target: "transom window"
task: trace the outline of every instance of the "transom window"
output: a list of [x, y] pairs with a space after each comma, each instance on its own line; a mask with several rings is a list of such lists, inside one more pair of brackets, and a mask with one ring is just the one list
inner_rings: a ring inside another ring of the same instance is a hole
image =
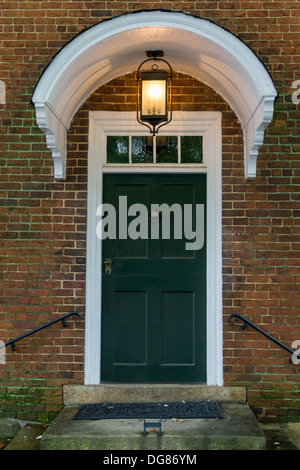
[[191, 164], [203, 164], [203, 136], [191, 136], [185, 135], [182, 136], [107, 136], [107, 159], [106, 164], [113, 164], [123, 165], [133, 164], [170, 164], [174, 165]]

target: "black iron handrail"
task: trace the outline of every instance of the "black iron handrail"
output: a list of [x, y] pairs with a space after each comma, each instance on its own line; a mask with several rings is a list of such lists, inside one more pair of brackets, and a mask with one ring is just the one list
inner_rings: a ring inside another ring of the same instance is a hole
[[76, 312], [71, 312], [60, 317], [32, 330], [6, 342], [3, 346], [7, 346], [10, 345], [12, 350], [15, 351], [15, 343], [20, 340], [41, 330], [50, 326], [55, 323], [59, 322], [60, 320], [62, 323], [63, 327], [66, 327], [65, 319], [70, 316], [75, 315], [79, 317], [79, 320], [76, 320], [80, 322], [81, 318], [80, 314]]
[[[244, 323], [241, 328], [244, 329], [249, 325], [260, 333], [265, 336], [272, 341], [288, 352], [293, 356], [299, 359], [300, 359], [300, 355], [296, 355], [294, 351], [269, 334], [253, 323], [241, 315], [237, 314], [231, 314], [228, 318], [227, 320], [230, 325], [234, 325], [234, 322], [231, 321], [232, 318], [236, 317], [244, 321]], [[291, 358], [289, 362], [293, 362]]]

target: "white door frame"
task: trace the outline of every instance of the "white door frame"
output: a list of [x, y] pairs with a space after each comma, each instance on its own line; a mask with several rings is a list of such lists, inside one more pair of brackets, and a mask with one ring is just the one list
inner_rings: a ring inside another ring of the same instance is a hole
[[169, 165], [106, 165], [106, 135], [147, 135], [148, 131], [136, 121], [136, 112], [128, 112], [91, 111], [89, 117], [88, 181], [87, 245], [86, 286], [85, 345], [84, 384], [89, 385], [101, 384], [101, 301], [102, 243], [96, 234], [96, 226], [99, 219], [96, 215], [96, 209], [102, 202], [102, 189], [103, 173], [115, 172], [128, 173], [144, 172], [168, 173], [172, 172], [187, 173], [206, 173], [207, 177], [207, 321], [207, 385], [223, 385], [223, 346], [222, 323], [222, 197], [221, 179], [222, 159], [221, 134], [221, 112], [174, 112], [172, 121], [160, 131], [160, 135], [203, 135], [203, 148], [204, 162], [200, 165]]

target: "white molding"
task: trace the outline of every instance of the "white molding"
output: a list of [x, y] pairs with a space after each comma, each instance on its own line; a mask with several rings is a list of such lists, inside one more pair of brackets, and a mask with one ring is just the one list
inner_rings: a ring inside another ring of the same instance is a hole
[[256, 177], [256, 165], [259, 149], [264, 141], [264, 132], [266, 128], [271, 121], [273, 116], [274, 98], [265, 97], [261, 101], [244, 128], [244, 152], [247, 157], [245, 161], [245, 173], [248, 179], [252, 179]]
[[243, 129], [245, 145], [245, 178], [255, 178], [258, 149], [263, 141], [263, 131], [272, 119], [274, 100], [277, 94], [270, 76], [258, 58], [243, 42], [233, 35], [210, 21], [180, 12], [149, 10], [148, 11], [134, 12], [104, 21], [88, 29], [69, 42], [54, 58], [42, 75], [36, 87], [32, 100], [36, 107], [37, 123], [46, 134], [48, 147], [52, 151], [55, 162], [55, 177], [60, 179], [65, 177], [66, 158], [66, 132], [75, 113], [82, 104], [95, 89], [115, 77], [135, 71], [145, 56], [145, 49], [165, 49], [165, 56], [175, 70], [195, 77], [213, 88], [227, 101], [236, 113]]
[[98, 153], [105, 147], [104, 142], [101, 138], [103, 133], [99, 132], [94, 120], [90, 118], [89, 129], [88, 173], [88, 195], [87, 218], [87, 236], [86, 259], [86, 301], [85, 324], [85, 363], [84, 378], [85, 384], [96, 384], [100, 383], [100, 349], [101, 327], [101, 287], [102, 245], [101, 241], [96, 235], [96, 210], [98, 205], [102, 203], [102, 180], [101, 157]]
[[44, 132], [46, 136], [46, 141], [48, 149], [52, 152], [52, 154], [54, 165], [54, 172], [56, 180], [64, 180], [66, 176], [67, 131], [67, 128], [51, 106], [50, 103], [43, 103], [35, 102], [37, 124]]
[[[192, 169], [193, 172], [205, 172], [207, 176], [207, 325], [207, 385], [223, 385], [223, 377], [222, 302], [222, 200], [221, 177], [221, 112], [195, 112], [185, 113], [175, 112], [169, 128], [164, 130], [166, 134], [188, 134], [192, 132], [203, 136], [204, 151], [206, 166], [200, 165]], [[97, 112], [90, 112], [88, 164], [88, 201], [87, 246], [86, 302], [85, 365], [85, 385], [91, 385], [100, 384], [101, 318], [101, 242], [96, 235], [96, 226], [98, 221], [96, 217], [96, 208], [102, 201], [102, 178], [103, 172], [112, 172], [111, 168], [105, 167], [106, 135], [119, 134], [146, 135], [137, 122], [135, 113], [121, 112]], [[127, 167], [129, 172], [144, 172], [191, 172], [189, 168], [171, 168], [159, 166], [148, 168], [142, 165], [138, 168]], [[115, 167], [115, 171], [124, 172], [124, 167]]]

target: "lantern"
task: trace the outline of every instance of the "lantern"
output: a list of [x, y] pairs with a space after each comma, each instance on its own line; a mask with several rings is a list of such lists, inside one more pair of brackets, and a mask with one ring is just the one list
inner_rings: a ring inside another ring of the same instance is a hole
[[[142, 62], [138, 69], [137, 76], [137, 121], [149, 128], [150, 132], [153, 136], [157, 134], [159, 128], [169, 123], [172, 118], [172, 69], [168, 62], [161, 58], [163, 51], [148, 51], [146, 56], [151, 57]], [[141, 68], [153, 61], [151, 70], [142, 71]], [[167, 64], [168, 71], [159, 68], [159, 64]], [[170, 93], [167, 92], [170, 87]], [[169, 104], [168, 101], [168, 94], [169, 96]]]

